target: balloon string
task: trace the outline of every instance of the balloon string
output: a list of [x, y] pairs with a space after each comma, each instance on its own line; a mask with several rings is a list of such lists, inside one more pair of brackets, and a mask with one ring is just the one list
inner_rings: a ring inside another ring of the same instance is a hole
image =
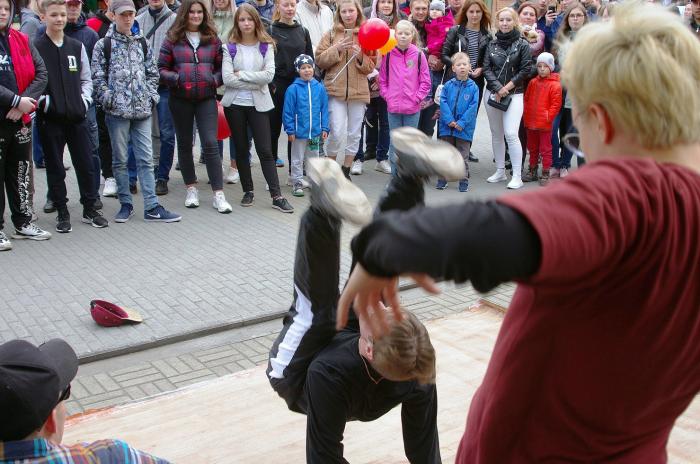
[[347, 62], [338, 72], [334, 78], [330, 81], [331, 84], [334, 83], [341, 74], [348, 66], [358, 55], [359, 54], [354, 54]]

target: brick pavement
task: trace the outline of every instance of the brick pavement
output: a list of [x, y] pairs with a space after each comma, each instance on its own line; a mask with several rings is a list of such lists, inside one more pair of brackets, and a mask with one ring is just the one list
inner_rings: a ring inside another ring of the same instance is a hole
[[[88, 364], [81, 366], [77, 377], [72, 384], [71, 397], [67, 404], [69, 414], [118, 405], [163, 393], [246, 369], [267, 362], [268, 351], [281, 328], [281, 318], [273, 321], [242, 328], [213, 336], [210, 340], [202, 339], [177, 346], [162, 347]], [[478, 295], [470, 285], [458, 286], [448, 283], [442, 283], [443, 294], [427, 295], [420, 288], [401, 292], [402, 304], [422, 320], [430, 320], [463, 311], [483, 298], [495, 303], [507, 306], [515, 287], [513, 283], [502, 285], [486, 295]]]
[[[253, 208], [238, 208], [241, 191], [240, 185], [226, 186], [225, 191], [234, 208], [233, 214], [220, 215], [210, 207], [211, 193], [203, 181], [200, 185], [201, 207], [192, 211], [183, 208], [184, 188], [179, 172], [172, 170], [169, 195], [160, 198], [165, 206], [183, 214], [183, 222], [175, 224], [145, 224], [142, 219], [141, 195], [135, 197], [136, 216], [126, 224], [115, 224], [111, 219], [118, 209], [118, 201], [104, 198], [104, 215], [111, 220], [109, 229], [97, 230], [80, 223], [80, 209], [74, 171], [68, 171], [70, 207], [74, 228], [71, 234], [56, 234], [47, 242], [13, 241], [14, 250], [0, 254], [0, 343], [18, 337], [38, 343], [57, 336], [69, 340], [81, 357], [95, 357], [218, 327], [229, 327], [286, 310], [291, 292], [293, 255], [298, 221], [309, 199], [291, 197], [289, 186], [282, 189], [296, 209], [296, 214], [285, 215], [271, 208], [260, 169], [257, 165], [253, 171], [258, 195]], [[446, 192], [427, 188], [427, 204], [461, 201], [467, 198], [489, 198], [506, 192], [504, 184], [486, 184], [485, 180], [492, 172], [489, 125], [481, 114], [473, 150], [483, 161], [472, 165], [472, 190], [465, 195], [457, 192], [455, 183]], [[89, 301], [95, 297], [138, 309], [146, 320], [140, 325], [106, 329], [96, 326], [89, 315]], [[353, 178], [372, 201], [376, 201], [389, 177], [374, 171], [375, 161], [367, 161], [364, 175]], [[347, 274], [350, 259], [346, 246], [356, 229], [347, 226], [343, 233], [342, 273]], [[36, 207], [41, 208], [46, 190], [44, 170], [37, 172]], [[39, 225], [53, 231], [56, 215], [39, 212]], [[196, 168], [201, 179], [207, 179], [202, 165]], [[286, 178], [284, 170], [279, 169], [282, 184]]]

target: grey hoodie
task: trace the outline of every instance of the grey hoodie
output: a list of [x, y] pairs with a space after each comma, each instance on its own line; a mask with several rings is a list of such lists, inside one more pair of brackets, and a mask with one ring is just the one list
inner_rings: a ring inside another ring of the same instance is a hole
[[[92, 64], [92, 76], [94, 88], [94, 98], [102, 107], [105, 113], [126, 119], [139, 120], [145, 119], [151, 116], [153, 105], [159, 101], [159, 96], [157, 92], [159, 77], [158, 69], [154, 60], [152, 51], [149, 47], [144, 60], [142, 44], [140, 40], [141, 34], [127, 36], [116, 31], [115, 27], [112, 25], [104, 38], [99, 40], [94, 48]], [[106, 40], [112, 40], [109, 76], [105, 76], [106, 63], [104, 53], [104, 44]]]

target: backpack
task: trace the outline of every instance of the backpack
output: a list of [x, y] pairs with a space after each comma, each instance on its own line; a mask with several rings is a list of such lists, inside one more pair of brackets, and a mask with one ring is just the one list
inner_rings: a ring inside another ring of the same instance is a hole
[[[228, 43], [227, 46], [232, 61], [232, 63], [237, 53], [237, 47], [235, 43]], [[267, 51], [269, 46], [269, 43], [263, 42], [259, 42], [259, 51], [262, 56], [265, 57]]]
[[[104, 41], [104, 45], [103, 52], [106, 63], [105, 72], [105, 78], [108, 83], [109, 79], [109, 72], [111, 57], [111, 47], [112, 39], [105, 37]], [[143, 51], [144, 61], [144, 64], [146, 59], [148, 49], [148, 45], [146, 40], [143, 36], [138, 39], [141, 45]]]

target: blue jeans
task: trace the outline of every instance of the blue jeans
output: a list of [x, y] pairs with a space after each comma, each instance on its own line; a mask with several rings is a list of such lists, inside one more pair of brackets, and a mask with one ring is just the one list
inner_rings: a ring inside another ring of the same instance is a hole
[[[388, 113], [388, 117], [389, 129], [391, 130], [402, 127], [410, 127], [417, 128], [420, 117], [420, 111], [412, 114]], [[390, 143], [389, 154], [389, 159], [391, 166], [393, 176], [396, 176], [396, 164], [395, 153], [393, 143]]]
[[100, 179], [101, 165], [99, 153], [99, 139], [95, 105], [93, 102], [89, 108], [87, 114], [87, 121], [90, 134], [89, 134], [92, 145], [92, 157], [94, 169], [94, 181], [96, 190], [99, 191], [100, 183]]
[[160, 146], [159, 161], [157, 169], [157, 179], [169, 181], [169, 173], [172, 168], [174, 156], [175, 140], [175, 133], [171, 113], [168, 105], [169, 99], [169, 91], [167, 87], [157, 89], [161, 99], [156, 107], [158, 116], [158, 125], [160, 133]]
[[33, 160], [35, 164], [44, 164], [44, 156], [42, 147], [39, 138], [38, 129], [36, 123], [33, 124], [32, 145], [32, 152]]
[[131, 139], [128, 143], [127, 154], [127, 168], [129, 184], [131, 185], [135, 185], [137, 181], [137, 172], [135, 156], [133, 150]]
[[155, 193], [155, 182], [153, 164], [151, 134], [151, 118], [140, 120], [130, 120], [117, 117], [107, 114], [105, 120], [110, 135], [112, 150], [112, 165], [118, 191], [118, 197], [121, 204], [133, 204], [132, 197], [129, 190], [129, 177], [127, 171], [127, 146], [129, 141], [132, 145], [136, 167], [144, 201], [144, 210], [147, 211], [159, 205]]

